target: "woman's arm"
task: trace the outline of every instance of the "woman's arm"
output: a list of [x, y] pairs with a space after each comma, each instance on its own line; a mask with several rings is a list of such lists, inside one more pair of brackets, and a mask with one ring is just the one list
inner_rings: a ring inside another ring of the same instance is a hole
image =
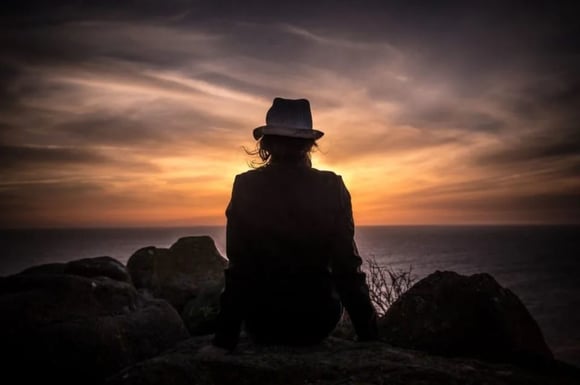
[[216, 346], [230, 350], [234, 349], [238, 341], [245, 307], [244, 305], [247, 294], [249, 280], [245, 277], [244, 266], [244, 257], [248, 252], [248, 246], [246, 242], [247, 237], [245, 233], [245, 227], [241, 220], [239, 213], [240, 198], [239, 177], [235, 178], [231, 199], [226, 211], [227, 222], [226, 235], [226, 251], [229, 261], [228, 268], [224, 271], [225, 279], [225, 287], [220, 298], [220, 313], [218, 317], [213, 343]]
[[339, 188], [340, 210], [338, 214], [336, 234], [332, 242], [331, 266], [334, 283], [353, 324], [359, 340], [372, 340], [378, 338], [377, 318], [375, 310], [370, 299], [368, 286], [366, 282], [366, 275], [361, 269], [362, 260], [358, 252], [354, 237], [354, 223], [350, 195], [340, 176], [339, 178]]

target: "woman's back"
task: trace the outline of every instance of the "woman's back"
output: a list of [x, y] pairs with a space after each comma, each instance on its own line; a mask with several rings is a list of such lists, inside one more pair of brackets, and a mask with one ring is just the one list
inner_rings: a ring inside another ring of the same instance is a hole
[[[346, 214], [348, 198], [340, 177], [331, 172], [325, 172], [306, 167], [274, 164], [239, 175], [236, 179], [231, 201], [227, 211], [229, 227], [228, 246], [227, 255], [247, 254], [249, 257], [240, 262], [248, 264], [247, 268], [281, 272], [317, 270], [326, 269], [329, 263], [329, 258], [332, 242], [340, 229], [341, 219]], [[243, 249], [236, 249], [236, 245], [240, 245]], [[231, 239], [235, 236], [240, 239]]]
[[308, 344], [319, 342], [333, 330], [341, 316], [343, 304], [347, 310], [360, 339], [376, 339], [376, 314], [370, 300], [364, 273], [360, 270], [361, 262], [354, 240], [354, 227], [350, 197], [341, 177], [331, 172], [311, 169], [310, 152], [323, 133], [313, 129], [309, 103], [306, 99], [292, 100], [276, 98], [267, 115], [266, 125], [254, 129], [254, 136], [258, 141], [257, 153], [264, 164], [257, 169], [236, 176], [230, 202], [226, 211], [227, 219], [226, 251], [230, 264], [225, 272], [226, 285], [221, 297], [221, 305], [214, 345], [231, 350], [236, 345], [242, 323], [256, 341], [265, 343]]

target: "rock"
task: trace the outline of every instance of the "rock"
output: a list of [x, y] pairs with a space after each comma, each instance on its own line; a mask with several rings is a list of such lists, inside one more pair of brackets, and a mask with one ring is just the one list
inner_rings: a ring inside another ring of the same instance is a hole
[[97, 277], [99, 276], [108, 277], [114, 280], [131, 283], [131, 280], [128, 271], [122, 263], [113, 258], [106, 256], [82, 259], [73, 261], [66, 264], [64, 273], [69, 274], [73, 274], [88, 277]]
[[213, 240], [207, 236], [181, 238], [168, 249], [164, 249], [153, 247], [148, 247], [140, 249], [131, 256], [127, 264], [128, 269], [134, 284], [139, 289], [150, 292], [153, 296], [167, 300], [181, 313], [187, 302], [198, 296], [207, 287], [223, 287], [223, 271], [227, 264], [227, 260], [221, 256], [216, 248]]
[[66, 263], [50, 263], [48, 264], [44, 264], [30, 267], [20, 272], [19, 274], [25, 274], [23, 275], [34, 274], [64, 274]]
[[23, 383], [40, 381], [63, 384], [97, 384], [110, 375], [129, 365], [156, 355], [190, 336], [181, 319], [175, 310], [165, 301], [145, 299], [132, 285], [101, 276], [92, 278], [69, 274], [34, 274], [29, 272], [0, 279], [0, 338], [4, 352], [3, 357], [3, 375]]
[[129, 274], [127, 270], [123, 264], [115, 259], [107, 256], [81, 259], [65, 263], [53, 263], [34, 266], [26, 269], [19, 273], [25, 275], [36, 274], [71, 274], [86, 277], [106, 277], [123, 282], [131, 282]]
[[159, 385], [163, 384], [182, 385], [190, 384], [205, 385], [238, 384], [267, 385], [302, 385], [306, 384], [333, 385], [375, 384], [404, 385], [426, 384], [435, 385], [457, 385], [461, 384], [482, 385], [504, 385], [511, 384], [532, 385], [549, 384], [554, 385], [577, 384], [580, 378], [577, 369], [566, 367], [555, 367], [532, 370], [505, 364], [494, 364], [468, 359], [451, 359], [393, 347], [379, 342], [360, 343], [328, 337], [322, 344], [311, 347], [296, 348], [273, 346], [255, 346], [243, 337], [236, 354], [214, 357], [204, 357], [195, 355], [201, 347], [209, 343], [209, 337], [197, 337], [180, 343], [177, 347], [159, 356], [137, 364], [108, 379], [105, 385]]
[[528, 363], [553, 359], [553, 355], [545, 342], [539, 326], [516, 295], [509, 290], [501, 287], [489, 274], [478, 274], [467, 277], [453, 272], [437, 271], [415, 284], [392, 305], [379, 323], [381, 335], [385, 340], [394, 345], [447, 356], [475, 357], [492, 361]]
[[220, 297], [223, 287], [224, 286], [220, 284], [215, 286], [207, 286], [202, 289], [195, 298], [188, 301], [184, 307], [181, 316], [191, 335], [204, 335], [211, 334], [215, 331], [217, 318], [219, 313]]
[[158, 248], [151, 246], [138, 249], [129, 259], [127, 263], [127, 269], [134, 285], [138, 289], [147, 290], [153, 292], [158, 292], [160, 283], [157, 277], [159, 268], [155, 265], [167, 258], [168, 253], [168, 249]]

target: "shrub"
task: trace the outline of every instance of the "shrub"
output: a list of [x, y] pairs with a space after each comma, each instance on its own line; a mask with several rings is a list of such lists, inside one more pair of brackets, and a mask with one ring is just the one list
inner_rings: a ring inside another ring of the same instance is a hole
[[[393, 303], [406, 291], [411, 287], [415, 280], [415, 278], [412, 273], [412, 265], [406, 270], [394, 269], [386, 265], [380, 264], [374, 256], [365, 260], [366, 264], [365, 267], [370, 298], [376, 310], [378, 317], [382, 317]], [[332, 335], [336, 337], [343, 338], [354, 339], [355, 335], [353, 327], [347, 313], [345, 311], [342, 317]]]
[[367, 282], [369, 289], [370, 296], [379, 317], [384, 315], [390, 306], [405, 292], [411, 287], [415, 279], [412, 273], [412, 266], [409, 266], [408, 270], [394, 269], [388, 266], [379, 264], [375, 258], [366, 259], [367, 269]]

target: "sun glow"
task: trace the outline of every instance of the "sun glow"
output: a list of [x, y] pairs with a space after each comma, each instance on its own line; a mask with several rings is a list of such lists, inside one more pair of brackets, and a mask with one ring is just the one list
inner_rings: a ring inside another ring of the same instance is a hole
[[[310, 99], [315, 128], [325, 132], [313, 157], [314, 167], [341, 174], [352, 196], [356, 224], [485, 223], [537, 223], [578, 222], [578, 135], [567, 128], [575, 126], [577, 108], [566, 110], [566, 82], [541, 79], [529, 68], [518, 67], [517, 74], [486, 67], [468, 56], [436, 55], [437, 61], [429, 60], [429, 47], [392, 42], [386, 35], [367, 42], [329, 29], [316, 30], [289, 23], [232, 23], [228, 33], [218, 33], [216, 27], [155, 22], [110, 22], [98, 21], [52, 24], [22, 37], [19, 31], [7, 31], [6, 39], [42, 41], [55, 56], [35, 50], [36, 60], [21, 57], [22, 51], [9, 52], [2, 64], [16, 63], [3, 91], [10, 102], [0, 106], [0, 206], [2, 227], [199, 225], [226, 223], [224, 214], [235, 175], [248, 170], [251, 159], [242, 148], [253, 148], [252, 128], [263, 124], [266, 112], [275, 96]], [[469, 62], [477, 78], [458, 70]]]

